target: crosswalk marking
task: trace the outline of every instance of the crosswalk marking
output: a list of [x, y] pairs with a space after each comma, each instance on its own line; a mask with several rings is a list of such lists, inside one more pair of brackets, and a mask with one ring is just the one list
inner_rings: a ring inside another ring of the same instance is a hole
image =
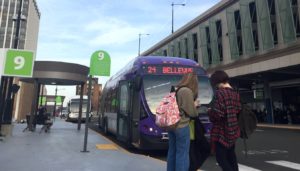
[[251, 167], [240, 164], [238, 164], [239, 170], [240, 171], [262, 171]]
[[293, 169], [300, 170], [300, 164], [287, 161], [281, 160], [277, 160], [279, 161], [267, 161], [265, 162], [269, 163], [281, 166], [286, 167]]
[[[300, 171], [300, 164], [298, 163], [291, 162], [282, 160], [277, 160], [275, 161], [265, 161], [266, 163], [273, 164], [273, 167], [275, 167], [274, 165], [280, 166], [292, 169], [298, 170]], [[251, 167], [238, 163], [239, 171], [263, 171], [256, 168]], [[201, 170], [196, 170], [199, 171], [203, 171]], [[217, 162], [216, 165], [218, 165]]]
[[[262, 161], [266, 163], [263, 165], [269, 168], [269, 170], [273, 170], [274, 168], [283, 167], [291, 169], [294, 169], [300, 171], [300, 163], [296, 163], [288, 161], [280, 160], [276, 160], [272, 161]], [[238, 163], [239, 171], [263, 171], [258, 168], [255, 168], [251, 166], [243, 165], [247, 163], [242, 164]], [[199, 169], [196, 171], [204, 171], [203, 168], [201, 170]], [[207, 167], [204, 167], [204, 169], [209, 170]], [[215, 163], [217, 167], [218, 165], [219, 167], [218, 163]], [[269, 163], [271, 165], [268, 165]], [[267, 162], [268, 164], [266, 164]]]

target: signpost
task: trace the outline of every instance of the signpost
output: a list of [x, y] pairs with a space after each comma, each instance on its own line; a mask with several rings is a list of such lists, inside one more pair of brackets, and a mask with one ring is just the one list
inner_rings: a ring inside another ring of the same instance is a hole
[[92, 80], [92, 76], [110, 76], [110, 69], [111, 61], [110, 57], [108, 53], [102, 50], [98, 50], [100, 51], [96, 51], [92, 54], [90, 62], [90, 69], [88, 83], [88, 100], [86, 113], [85, 128], [84, 145], [82, 153], [83, 152], [88, 152], [87, 149], [87, 144], [88, 128], [89, 116], [90, 108], [89, 108], [91, 101], [90, 103], [91, 97], [91, 92]]
[[31, 51], [27, 51], [10, 49], [6, 51], [6, 57], [4, 71], [3, 75], [8, 76], [30, 77], [32, 77], [33, 69], [34, 57], [34, 53]]
[[110, 68], [111, 60], [109, 54], [107, 52], [101, 50], [94, 52], [92, 55], [90, 63], [90, 73], [88, 74], [92, 75], [105, 76], [110, 76]]
[[[6, 95], [1, 93], [0, 92], [0, 97], [3, 97], [3, 100], [1, 100], [0, 105], [0, 110], [1, 108], [0, 115], [0, 131], [1, 129], [2, 120], [3, 116], [2, 115], [4, 111], [3, 109], [5, 109], [10, 113], [6, 113], [7, 116], [11, 115], [11, 107], [12, 109], [14, 99], [12, 98], [12, 94], [17, 92], [13, 92], [11, 86], [13, 80], [14, 79], [10, 77], [32, 77], [33, 73], [34, 60], [35, 60], [34, 56], [35, 56], [33, 51], [22, 50], [14, 49], [0, 49], [0, 76], [9, 76], [10, 80], [9, 82], [5, 81], [1, 84], [8, 84], [8, 91]], [[0, 87], [1, 91], [2, 91], [2, 86]], [[5, 102], [4, 104], [4, 100], [5, 98]]]

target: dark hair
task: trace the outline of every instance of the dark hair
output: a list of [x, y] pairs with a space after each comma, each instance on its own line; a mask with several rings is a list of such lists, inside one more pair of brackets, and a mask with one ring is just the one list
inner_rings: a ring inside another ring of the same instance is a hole
[[187, 87], [191, 89], [193, 93], [195, 98], [198, 97], [198, 78], [196, 74], [194, 73], [187, 73], [186, 75], [185, 73], [177, 86], [178, 88], [183, 87]]
[[212, 86], [215, 87], [219, 84], [222, 83], [228, 83], [229, 81], [229, 77], [226, 72], [225, 72], [221, 70], [218, 70], [216, 71], [211, 75], [210, 80]]

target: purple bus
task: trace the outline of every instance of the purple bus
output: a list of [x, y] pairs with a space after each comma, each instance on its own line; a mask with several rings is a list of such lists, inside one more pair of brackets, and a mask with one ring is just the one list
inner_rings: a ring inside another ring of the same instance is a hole
[[170, 92], [172, 86], [177, 85], [183, 74], [190, 72], [194, 72], [198, 74], [199, 86], [199, 98], [201, 105], [199, 109], [200, 117], [206, 129], [207, 136], [209, 136], [211, 125], [208, 119], [207, 112], [207, 105], [211, 102], [213, 95], [213, 91], [210, 84], [206, 71], [193, 60], [173, 57], [155, 56], [148, 56], [144, 57], [138, 57], [133, 60], [117, 73], [108, 80], [103, 90], [100, 102], [100, 107], [98, 123], [100, 128], [106, 133], [114, 134], [118, 140], [123, 141], [126, 145], [141, 149], [145, 149], [149, 150], [153, 149], [158, 150], [163, 149], [167, 149], [168, 143], [168, 133], [155, 125], [155, 117], [154, 113], [157, 106], [163, 97]]

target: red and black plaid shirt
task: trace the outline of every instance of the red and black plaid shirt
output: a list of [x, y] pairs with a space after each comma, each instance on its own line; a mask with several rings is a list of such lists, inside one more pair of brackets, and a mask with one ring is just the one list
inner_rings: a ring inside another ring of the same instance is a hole
[[226, 147], [230, 147], [235, 144], [236, 139], [241, 136], [240, 135], [240, 129], [239, 129], [237, 116], [241, 109], [240, 97], [238, 93], [234, 90], [230, 88], [221, 88], [216, 90], [214, 99], [211, 110], [210, 109], [209, 116], [210, 120], [213, 124], [213, 126], [211, 132], [211, 137], [212, 141], [216, 141], [220, 143]]

